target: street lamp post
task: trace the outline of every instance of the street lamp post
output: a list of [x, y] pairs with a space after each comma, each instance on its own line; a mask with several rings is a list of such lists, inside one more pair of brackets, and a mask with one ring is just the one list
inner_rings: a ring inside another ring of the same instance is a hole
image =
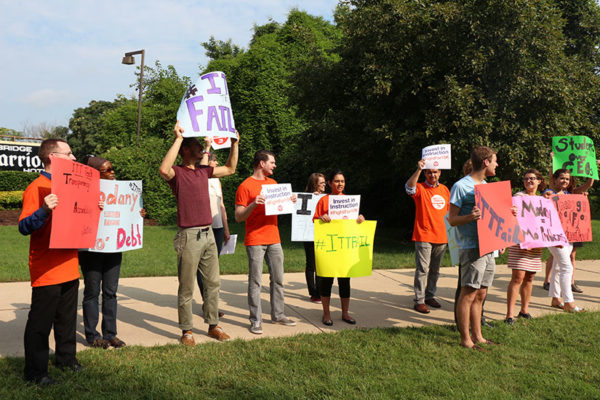
[[133, 56], [137, 54], [141, 54], [141, 66], [140, 70], [139, 91], [138, 108], [137, 131], [137, 145], [139, 148], [139, 141], [141, 121], [142, 105], [143, 76], [144, 70], [144, 65], [145, 51], [144, 49], [135, 51], [125, 53], [125, 55], [122, 60], [122, 64], [130, 65], [135, 64], [135, 60]]

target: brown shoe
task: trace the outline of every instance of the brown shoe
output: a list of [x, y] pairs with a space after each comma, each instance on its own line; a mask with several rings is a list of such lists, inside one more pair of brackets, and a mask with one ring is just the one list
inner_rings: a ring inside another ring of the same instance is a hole
[[426, 304], [415, 304], [414, 307], [414, 309], [418, 312], [425, 314], [430, 313], [430, 311]]
[[126, 346], [126, 343], [121, 340], [117, 337], [115, 337], [110, 340], [107, 341], [109, 345], [115, 348], [121, 348]]
[[231, 337], [225, 333], [222, 328], [217, 325], [213, 328], [208, 330], [208, 336], [215, 339], [219, 341], [228, 341]]
[[180, 341], [183, 345], [188, 346], [195, 346], [195, 341], [191, 330], [187, 330], [186, 332], [185, 330], [180, 340]]
[[425, 300], [425, 304], [426, 304], [433, 308], [441, 308], [441, 304], [436, 300], [434, 298], [430, 298]]

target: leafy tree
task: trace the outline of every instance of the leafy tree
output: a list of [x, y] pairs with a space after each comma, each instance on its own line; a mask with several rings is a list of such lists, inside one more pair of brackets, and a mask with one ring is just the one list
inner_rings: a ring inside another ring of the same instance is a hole
[[[393, 214], [400, 219], [410, 219], [403, 211], [411, 202], [403, 193], [403, 183], [414, 169], [423, 146], [438, 143], [452, 143], [454, 170], [446, 175], [449, 183], [460, 177], [460, 166], [468, 157], [470, 149], [477, 144], [490, 145], [499, 151], [499, 179], [517, 179], [525, 168], [534, 167], [547, 170], [549, 166], [550, 136], [583, 133], [596, 140], [600, 137], [597, 122], [598, 77], [588, 63], [566, 53], [565, 23], [560, 10], [553, 1], [499, 0], [440, 1], [384, 0], [345, 0], [336, 17], [345, 37], [339, 51], [341, 62], [319, 64], [328, 70], [316, 72], [314, 81], [299, 87], [298, 105], [312, 127], [304, 143], [309, 152], [324, 157], [323, 147], [329, 150], [329, 161], [347, 166], [351, 175], [358, 178], [368, 212], [375, 217]], [[327, 85], [325, 100], [319, 101], [314, 88]]]

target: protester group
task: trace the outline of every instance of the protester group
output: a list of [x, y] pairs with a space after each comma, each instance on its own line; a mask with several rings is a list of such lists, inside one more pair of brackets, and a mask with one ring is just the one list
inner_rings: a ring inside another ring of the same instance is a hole
[[[84, 335], [89, 346], [102, 348], [126, 346], [117, 336], [117, 292], [122, 253], [100, 253], [86, 250], [50, 248], [51, 225], [62, 223], [53, 219], [53, 211], [61, 200], [51, 191], [52, 165], [56, 159], [75, 160], [68, 143], [59, 139], [46, 139], [38, 151], [45, 169], [23, 194], [23, 208], [19, 221], [19, 232], [31, 236], [29, 258], [32, 291], [31, 304], [24, 335], [26, 380], [45, 386], [55, 382], [48, 374], [50, 330], [55, 329], [55, 367], [77, 371], [82, 369], [76, 357], [76, 320], [80, 265], [85, 285], [83, 303]], [[498, 163], [496, 151], [486, 146], [475, 146], [465, 167], [464, 176], [449, 189], [440, 182], [441, 169], [425, 168], [425, 160], [419, 160], [415, 171], [405, 183], [405, 191], [415, 201], [415, 219], [412, 239], [415, 243], [414, 310], [424, 314], [442, 306], [435, 298], [441, 261], [449, 242], [445, 219], [452, 227], [459, 253], [459, 280], [455, 310], [461, 346], [476, 350], [494, 342], [484, 337], [481, 329], [482, 311], [488, 288], [492, 285], [495, 269], [494, 253], [480, 254], [477, 221], [482, 218], [482, 210], [476, 205], [475, 186], [486, 183], [486, 178], [495, 176]], [[177, 296], [178, 320], [182, 345], [195, 346], [192, 308], [194, 290], [197, 283], [203, 300], [202, 309], [208, 336], [219, 341], [227, 341], [229, 336], [220, 325], [219, 294], [220, 287], [219, 256], [222, 246], [231, 238], [219, 178], [234, 174], [237, 168], [239, 135], [232, 139], [228, 159], [221, 167], [211, 151], [211, 138], [183, 137], [184, 129], [178, 123], [174, 127], [174, 141], [160, 165], [159, 172], [171, 189], [177, 204], [177, 233], [173, 242], [177, 258], [178, 289]], [[288, 326], [297, 324], [284, 313], [284, 256], [279, 233], [277, 215], [266, 215], [263, 186], [278, 183], [271, 178], [276, 167], [275, 153], [261, 149], [254, 154], [253, 173], [238, 186], [235, 198], [235, 221], [245, 224], [244, 243], [248, 259], [248, 285], [249, 331], [258, 335], [263, 333], [261, 299], [263, 261], [267, 265], [270, 277], [270, 314], [272, 323]], [[516, 318], [532, 318], [528, 308], [534, 274], [542, 270], [542, 248], [523, 249], [516, 245], [508, 248], [508, 265], [512, 270], [512, 278], [508, 288], [506, 323], [511, 325]], [[577, 289], [573, 282], [574, 246], [568, 245], [550, 247], [548, 286], [551, 306], [574, 312], [585, 311], [574, 304], [573, 289]], [[320, 173], [311, 173], [305, 192], [321, 195], [311, 219], [323, 225], [331, 222], [329, 197], [344, 195], [346, 181], [343, 171], [335, 170], [326, 176]], [[335, 276], [319, 276], [315, 263], [315, 244], [308, 241], [304, 243], [306, 258], [306, 277], [309, 301], [323, 305], [322, 323], [327, 326], [335, 324], [330, 309], [331, 291]], [[548, 197], [556, 194], [585, 193], [593, 184], [591, 177], [581, 186], [575, 188], [569, 170], [559, 168], [550, 178], [549, 189], [542, 193]], [[524, 190], [515, 196], [534, 196], [545, 188], [545, 179], [537, 169], [528, 169], [523, 175]], [[350, 295], [350, 276], [337, 276], [342, 313], [340, 321], [353, 325], [357, 322], [349, 313]], [[109, 160], [92, 156], [84, 162], [99, 172], [102, 179], [115, 180], [114, 168]], [[521, 310], [515, 316], [515, 304], [518, 292], [521, 296]], [[361, 224], [366, 220], [360, 213], [354, 223]], [[101, 333], [96, 329], [102, 312]], [[424, 171], [425, 181], [417, 182]], [[105, 207], [101, 199], [97, 208]], [[175, 165], [178, 155], [182, 164]]]

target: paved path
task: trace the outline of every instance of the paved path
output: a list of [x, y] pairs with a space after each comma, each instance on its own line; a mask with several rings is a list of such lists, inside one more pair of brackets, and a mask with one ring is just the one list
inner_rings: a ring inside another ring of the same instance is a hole
[[[226, 314], [221, 320], [220, 325], [234, 339], [249, 339], [309, 333], [316, 333], [358, 328], [419, 326], [435, 324], [453, 324], [453, 301], [457, 278], [457, 268], [442, 268], [438, 286], [437, 296], [443, 308], [424, 315], [412, 310], [413, 302], [412, 282], [414, 270], [375, 270], [371, 277], [353, 278], [350, 309], [351, 315], [359, 321], [355, 327], [342, 322], [336, 282], [332, 296], [332, 315], [334, 322], [333, 327], [326, 327], [321, 323], [322, 305], [309, 302], [303, 273], [285, 273], [286, 314], [298, 322], [296, 327], [287, 327], [270, 323], [269, 310], [268, 275], [263, 275], [263, 335], [254, 335], [248, 331], [247, 275], [230, 275], [222, 276], [221, 300], [220, 307]], [[129, 345], [151, 346], [177, 343], [180, 335], [177, 325], [177, 277], [157, 277], [153, 278], [122, 278], [119, 285], [118, 336]], [[23, 356], [23, 334], [30, 302], [31, 291], [29, 282], [0, 283], [0, 356]], [[585, 293], [574, 296], [577, 304], [591, 310], [598, 310], [600, 303], [600, 260], [592, 261], [578, 261], [576, 278]], [[499, 265], [496, 270], [496, 277], [485, 304], [486, 318], [503, 321], [506, 310], [506, 289], [512, 272], [504, 265]], [[550, 299], [541, 287], [542, 274], [535, 278], [530, 310], [533, 317], [561, 311], [549, 307]], [[196, 343], [214, 341], [206, 336], [207, 326], [199, 315], [194, 317]], [[78, 352], [86, 348], [83, 332], [82, 311], [79, 305], [77, 330]], [[196, 291], [194, 309], [195, 313], [201, 313], [200, 294]], [[82, 300], [83, 283], [81, 282], [78, 301]]]

